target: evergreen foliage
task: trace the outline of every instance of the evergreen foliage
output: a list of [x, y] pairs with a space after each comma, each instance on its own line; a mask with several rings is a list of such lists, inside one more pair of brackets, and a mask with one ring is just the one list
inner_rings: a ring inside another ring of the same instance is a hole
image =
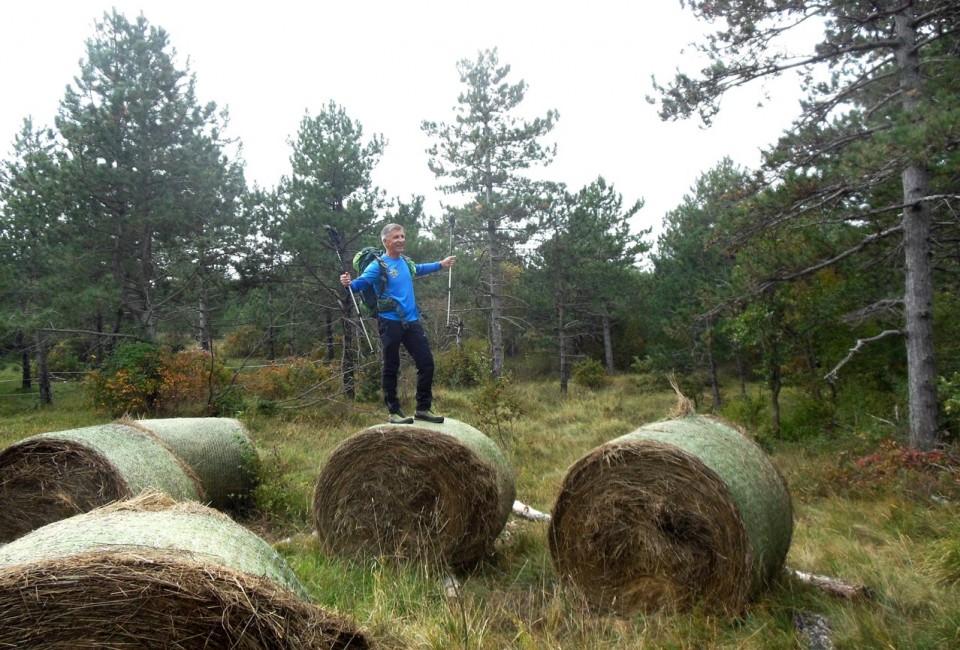
[[422, 130], [435, 141], [428, 151], [430, 168], [441, 182], [439, 189], [445, 193], [461, 196], [468, 202], [455, 212], [462, 227], [477, 248], [485, 248], [489, 258], [485, 275], [490, 307], [489, 326], [493, 377], [502, 376], [504, 360], [503, 322], [506, 318], [506, 306], [509, 265], [517, 247], [526, 242], [534, 230], [536, 216], [543, 210], [542, 199], [544, 184], [533, 181], [523, 172], [533, 166], [550, 164], [557, 147], [541, 145], [540, 140], [552, 130], [559, 113], [551, 109], [544, 117], [526, 121], [515, 114], [525, 96], [526, 84], [522, 81], [512, 84], [507, 81], [511, 66], [500, 65], [497, 49], [480, 51], [475, 60], [464, 59], [458, 63], [460, 79], [467, 89], [458, 97], [454, 123], [422, 122]]
[[[802, 114], [793, 127], [766, 155], [763, 190], [730, 240], [736, 244], [758, 238], [769, 242], [798, 227], [837, 229], [859, 236], [839, 238], [816, 259], [776, 260], [748, 285], [749, 300], [780, 283], [806, 277], [854, 256], [895, 259], [902, 267], [902, 294], [887, 294], [874, 304], [880, 312], [894, 305], [903, 312], [901, 324], [894, 330], [877, 324], [865, 342], [901, 335], [906, 343], [910, 435], [914, 445], [927, 448], [939, 441], [933, 320], [937, 232], [953, 228], [952, 219], [940, 219], [957, 197], [955, 183], [941, 184], [942, 160], [952, 157], [960, 136], [954, 116], [958, 107], [957, 94], [943, 95], [943, 85], [954, 87], [957, 78], [956, 35], [960, 20], [954, 1], [852, 3], [838, 0], [825, 3], [693, 0], [684, 4], [706, 21], [722, 19], [725, 24], [696, 48], [712, 62], [697, 79], [680, 71], [669, 85], [653, 84], [660, 95], [660, 114], [665, 120], [697, 114], [707, 125], [720, 109], [720, 99], [731, 89], [797, 69], [807, 95]], [[811, 21], [824, 25], [822, 34], [799, 55], [792, 48], [771, 47], [780, 37]], [[831, 377], [851, 358], [831, 359], [836, 365]]]
[[[867, 416], [888, 421], [917, 448], [948, 442], [956, 432], [956, 376], [960, 355], [953, 331], [960, 309], [956, 206], [958, 179], [958, 13], [946, 0], [908, 4], [751, 2], [685, 2], [698, 17], [720, 20], [714, 38], [699, 45], [713, 63], [698, 77], [682, 75], [658, 88], [663, 117], [714, 116], [723, 93], [766, 75], [798, 70], [808, 93], [801, 118], [767, 153], [761, 169], [744, 169], [725, 159], [702, 173], [678, 206], [666, 214], [654, 248], [639, 223], [643, 200], [625, 199], [603, 176], [575, 191], [546, 179], [556, 148], [545, 143], [559, 116], [554, 110], [528, 120], [521, 116], [527, 88], [491, 49], [456, 64], [463, 88], [450, 121], [420, 124], [431, 142], [425, 157], [443, 192], [456, 199], [443, 216], [427, 213], [423, 196], [389, 197], [372, 182], [388, 141], [371, 135], [335, 101], [306, 112], [289, 144], [291, 172], [272, 188], [246, 187], [239, 142], [227, 136], [228, 114], [199, 100], [195, 77], [179, 60], [164, 29], [110, 11], [97, 23], [73, 84], [66, 89], [52, 129], [26, 120], [0, 170], [0, 344], [3, 362], [17, 367], [20, 400], [50, 404], [57, 380], [107, 372], [113, 349], [130, 340], [180, 353], [181, 376], [201, 362], [220, 369], [223, 354], [233, 365], [221, 388], [204, 392], [187, 380], [176, 383], [184, 408], [233, 411], [245, 405], [286, 413], [319, 400], [377, 401], [377, 356], [357, 333], [357, 311], [337, 280], [339, 260], [378, 243], [385, 222], [405, 226], [410, 258], [423, 263], [455, 253], [458, 265], [446, 280], [417, 283], [418, 306], [438, 359], [438, 385], [480, 387], [496, 403], [504, 387], [487, 381], [502, 376], [549, 377], [566, 391], [575, 364], [601, 364], [604, 373], [633, 372], [630, 384], [645, 391], [674, 382], [701, 408], [742, 413], [766, 435], [798, 440], [825, 430], [838, 435]], [[796, 21], [823, 26], [805, 56], [767, 45]], [[264, 395], [226, 389], [260, 381]], [[326, 225], [344, 234], [336, 247], [323, 233]], [[903, 341], [921, 346], [904, 354]]]

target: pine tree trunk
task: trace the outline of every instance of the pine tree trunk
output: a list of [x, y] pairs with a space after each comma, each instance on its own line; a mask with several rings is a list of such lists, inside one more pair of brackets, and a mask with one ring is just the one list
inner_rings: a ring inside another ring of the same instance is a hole
[[560, 362], [560, 389], [562, 394], [567, 394], [570, 374], [568, 353], [567, 352], [567, 340], [565, 324], [565, 307], [563, 303], [562, 296], [558, 296], [557, 300], [558, 318], [558, 339]]
[[102, 313], [98, 310], [95, 317], [95, 324], [94, 328], [98, 335], [95, 340], [94, 349], [94, 355], [95, 367], [101, 367], [106, 354], [103, 335], [104, 331], [104, 319]]
[[275, 323], [273, 304], [273, 292], [271, 288], [268, 288], [266, 300], [267, 299], [268, 312], [267, 316], [269, 320], [267, 328], [267, 345], [266, 358], [271, 361], [276, 359], [276, 338], [277, 329]]
[[[933, 328], [933, 287], [930, 236], [931, 218], [929, 205], [924, 200], [928, 193], [929, 177], [927, 171], [913, 162], [902, 170], [904, 204], [903, 223], [903, 242], [906, 270], [904, 299], [908, 380], [910, 436], [912, 446], [919, 449], [930, 449], [938, 440], [937, 425], [938, 408]], [[900, 71], [900, 83], [904, 112], [921, 120], [918, 104], [923, 92], [919, 56], [916, 48], [917, 34], [914, 26], [915, 8], [909, 3], [895, 19], [897, 37], [900, 42], [896, 55]]]
[[[286, 353], [292, 356], [297, 356], [299, 347], [299, 339], [297, 319], [300, 315], [296, 313], [299, 307], [299, 303], [295, 301], [291, 308], [289, 323], [289, 341], [286, 347]], [[280, 352], [281, 355], [285, 353], [285, 349], [281, 347]]]
[[503, 376], [504, 361], [504, 348], [502, 330], [502, 297], [500, 293], [499, 273], [500, 257], [500, 249], [497, 230], [497, 220], [491, 218], [488, 222], [488, 234], [490, 249], [490, 261], [489, 284], [491, 308], [490, 323], [490, 333], [492, 368], [492, 375], [495, 380]]
[[52, 403], [52, 395], [49, 370], [47, 359], [47, 344], [39, 330], [36, 335], [37, 361], [37, 372], [39, 387], [39, 394], [41, 403], [48, 405]]
[[355, 377], [357, 365], [357, 354], [354, 342], [355, 338], [352, 305], [352, 301], [341, 293], [340, 302], [344, 335], [344, 343], [342, 367], [343, 375], [343, 389], [346, 397], [353, 400], [356, 394], [356, 384]]
[[208, 351], [212, 350], [212, 337], [209, 313], [207, 290], [203, 288], [198, 306], [199, 322], [199, 345], [201, 350]]
[[779, 400], [779, 396], [782, 388], [782, 376], [779, 361], [773, 359], [770, 364], [771, 411], [772, 417], [772, 423], [775, 437], [779, 438], [781, 433], [781, 409]]
[[605, 306], [602, 316], [602, 323], [606, 370], [607, 374], [613, 376], [615, 372], [612, 338], [612, 322], [608, 311]]
[[157, 342], [157, 316], [152, 303], [153, 296], [152, 291], [154, 279], [152, 252], [152, 235], [148, 230], [149, 226], [144, 225], [142, 234], [142, 242], [140, 248], [140, 259], [137, 266], [138, 271], [137, 284], [137, 296], [131, 301], [131, 305], [139, 320], [143, 337], [152, 344]]
[[712, 323], [708, 325], [707, 338], [707, 357], [713, 404], [713, 410], [718, 412], [722, 405], [722, 399], [719, 382], [717, 362], [713, 353], [713, 348]]
[[735, 353], [740, 395], [743, 399], [747, 397], [746, 379], [747, 373], [747, 367], [742, 350], [738, 345]]
[[31, 361], [31, 357], [29, 351], [26, 346], [22, 330], [18, 330], [15, 337], [16, 347], [20, 350], [21, 358], [21, 388], [28, 391], [32, 386]]

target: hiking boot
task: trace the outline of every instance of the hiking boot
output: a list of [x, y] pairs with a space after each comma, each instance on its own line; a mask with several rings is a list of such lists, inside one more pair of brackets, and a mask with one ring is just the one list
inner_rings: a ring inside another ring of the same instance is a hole
[[436, 415], [430, 410], [416, 410], [415, 413], [415, 417], [416, 419], [434, 423], [444, 423], [444, 417]]
[[389, 415], [389, 423], [394, 424], [414, 424], [414, 418], [405, 415], [402, 411], [397, 410], [395, 411], [391, 411]]

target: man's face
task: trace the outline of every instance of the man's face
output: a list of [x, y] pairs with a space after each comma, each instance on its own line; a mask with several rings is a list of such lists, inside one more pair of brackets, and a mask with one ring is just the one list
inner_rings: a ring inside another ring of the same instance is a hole
[[404, 252], [405, 248], [405, 233], [403, 229], [397, 229], [390, 232], [384, 242], [387, 255], [391, 257], [395, 257]]

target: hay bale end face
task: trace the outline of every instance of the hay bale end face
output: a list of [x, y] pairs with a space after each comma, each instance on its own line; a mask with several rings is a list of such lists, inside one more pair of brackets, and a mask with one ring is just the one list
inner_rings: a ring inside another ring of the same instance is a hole
[[346, 619], [324, 611], [308, 602], [305, 588], [286, 563], [266, 542], [220, 513], [194, 503], [176, 504], [166, 496], [148, 496], [52, 523], [0, 548], [0, 647], [61, 648], [224, 647], [252, 649], [285, 648], [369, 648], [364, 634]]
[[240, 511], [249, 506], [258, 476], [258, 456], [252, 440], [241, 422], [235, 419], [210, 417], [206, 418], [179, 418], [136, 420], [122, 420], [122, 424], [148, 431], [159, 438], [190, 466], [199, 479], [210, 505], [218, 510]]
[[43, 525], [84, 512], [119, 499], [129, 498], [146, 489], [160, 490], [177, 499], [201, 500], [204, 494], [196, 476], [165, 444], [149, 433], [119, 424], [107, 424], [32, 436], [6, 448], [0, 454], [0, 542], [10, 541]]
[[333, 452], [319, 474], [314, 490], [313, 513], [318, 535], [327, 553], [352, 558], [384, 557], [404, 561], [439, 561], [456, 567], [471, 564], [490, 552], [510, 513], [515, 496], [514, 474], [495, 443], [471, 425], [448, 418], [443, 424], [379, 425], [364, 430], [343, 441]]
[[751, 597], [782, 572], [792, 533], [792, 507], [784, 480], [757, 445], [733, 428], [710, 418], [691, 416], [647, 425], [594, 449], [571, 466], [565, 476], [553, 512], [548, 539], [552, 560], [559, 573], [576, 585], [594, 607], [619, 611], [683, 609], [701, 601], [707, 610], [725, 614], [739, 614]]

